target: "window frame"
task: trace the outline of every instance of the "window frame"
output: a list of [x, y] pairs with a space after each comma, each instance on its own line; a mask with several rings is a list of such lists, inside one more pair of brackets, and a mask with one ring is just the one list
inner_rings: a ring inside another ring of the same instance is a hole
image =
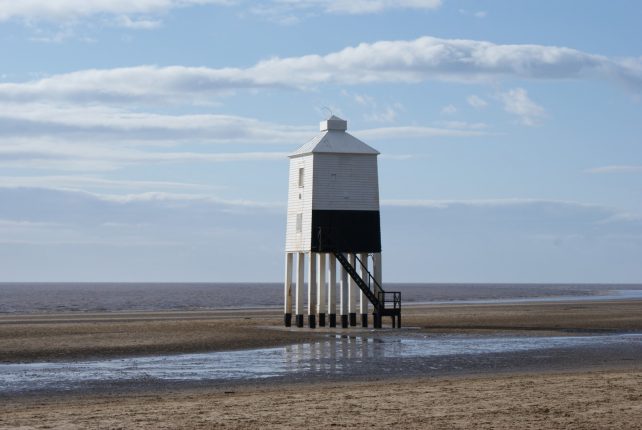
[[299, 167], [298, 170], [298, 187], [303, 189], [305, 180], [304, 181], [305, 175], [305, 167]]
[[297, 213], [296, 216], [296, 225], [295, 229], [296, 233], [302, 233], [303, 215], [303, 213]]

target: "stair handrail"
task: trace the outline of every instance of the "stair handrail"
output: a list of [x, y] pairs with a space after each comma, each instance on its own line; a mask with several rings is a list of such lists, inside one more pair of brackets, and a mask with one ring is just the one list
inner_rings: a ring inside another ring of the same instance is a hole
[[372, 280], [377, 288], [379, 289], [375, 292], [384, 292], [383, 288], [372, 274], [368, 269], [366, 264], [364, 264], [357, 254], [354, 254], [356, 261], [358, 261], [361, 266], [362, 270], [364, 270], [368, 275], [368, 283], [370, 288], [370, 280]]
[[[385, 291], [381, 285], [372, 274], [368, 269], [366, 264], [361, 260], [357, 254], [353, 254], [355, 257], [356, 261], [358, 261], [361, 267], [368, 275], [368, 283], [370, 288], [370, 278], [378, 288], [378, 291]], [[322, 248], [322, 228], [320, 225], [318, 228], [318, 237], [319, 247]], [[331, 245], [335, 245], [332, 242]]]
[[378, 311], [384, 309], [384, 304], [380, 301], [378, 296], [372, 291], [368, 288], [368, 286], [363, 279], [356, 271], [356, 268], [349, 262], [344, 253], [337, 251], [333, 251], [333, 253], [337, 259], [344, 268], [348, 273], [355, 281], [359, 287], [368, 298], [373, 305]]
[[[363, 273], [367, 273], [367, 283], [366, 287], [367, 292], [363, 291], [372, 303], [374, 307], [381, 310], [385, 309], [385, 292], [382, 287], [363, 262], [356, 254], [353, 254], [356, 260], [360, 265]], [[332, 251], [341, 264], [346, 268], [346, 264], [350, 266], [355, 271], [355, 275], [365, 284], [365, 282], [361, 276], [356, 272], [356, 268], [346, 259], [344, 255], [340, 258], [338, 254], [344, 254], [339, 251]], [[319, 246], [322, 250], [322, 227], [318, 226], [318, 238]], [[372, 291], [372, 284], [373, 282], [378, 289]], [[351, 273], [351, 277], [356, 280]], [[345, 265], [342, 260], [345, 259]], [[335, 244], [331, 242], [331, 246]]]

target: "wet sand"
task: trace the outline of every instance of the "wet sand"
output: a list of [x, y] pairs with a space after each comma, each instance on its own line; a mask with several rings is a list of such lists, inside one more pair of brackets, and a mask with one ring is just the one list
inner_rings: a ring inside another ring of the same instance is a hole
[[[401, 378], [384, 374], [343, 382], [325, 382], [306, 379], [299, 381], [284, 379], [278, 381], [195, 386], [151, 385], [134, 390], [104, 389], [94, 392], [3, 398], [0, 402], [0, 428], [274, 428], [346, 426], [421, 428], [642, 428], [642, 360], [638, 354], [623, 361], [621, 356], [607, 354], [586, 361], [581, 355], [561, 357], [565, 364], [535, 360], [529, 365], [494, 369], [495, 362], [482, 372], [472, 371], [447, 376]], [[233, 311], [86, 313], [0, 316], [0, 360], [7, 362], [54, 361], [141, 355], [215, 351], [276, 346], [313, 341], [324, 335], [321, 331], [278, 329], [282, 316], [277, 310], [261, 311]], [[534, 335], [543, 336], [575, 333], [642, 332], [642, 301], [570, 302], [475, 305], [425, 305], [405, 308], [403, 324], [419, 327], [415, 332], [433, 335], [462, 334]], [[523, 359], [516, 355], [512, 361], [519, 362]]]
[[[321, 330], [285, 330], [268, 328], [281, 326], [282, 315], [278, 310], [208, 311], [40, 314], [17, 315], [11, 314], [0, 315], [0, 362], [44, 361], [159, 354], [202, 352], [277, 346], [318, 339]], [[512, 333], [546, 334], [621, 331], [642, 331], [642, 300], [633, 301], [578, 302], [484, 305], [421, 305], [404, 308], [403, 325], [416, 327], [428, 333]]]
[[283, 317], [275, 311], [251, 311], [169, 312], [88, 313], [8, 315], [0, 316], [0, 362], [17, 362], [63, 360], [157, 354], [169, 354], [267, 347], [283, 345], [315, 339], [317, 334], [306, 331], [291, 333], [278, 330], [266, 330], [265, 326], [278, 324]]

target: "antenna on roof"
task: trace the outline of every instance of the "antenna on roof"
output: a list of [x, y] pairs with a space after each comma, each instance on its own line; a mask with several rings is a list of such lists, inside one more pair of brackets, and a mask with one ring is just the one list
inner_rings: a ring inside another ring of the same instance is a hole
[[329, 112], [328, 119], [333, 116], [333, 112], [332, 111], [329, 107], [325, 106], [322, 106], [323, 111], [324, 110], [327, 110]]

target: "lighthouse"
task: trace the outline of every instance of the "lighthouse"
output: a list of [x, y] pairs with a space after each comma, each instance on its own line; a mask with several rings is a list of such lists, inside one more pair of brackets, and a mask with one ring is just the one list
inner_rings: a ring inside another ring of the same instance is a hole
[[304, 327], [306, 314], [308, 327], [327, 326], [336, 327], [338, 320], [343, 328], [357, 325], [357, 314], [360, 314], [360, 326], [368, 327], [368, 311], [372, 308], [374, 328], [381, 328], [383, 316], [392, 316], [392, 326], [400, 327], [401, 299], [399, 292], [385, 292], [382, 286], [382, 265], [377, 156], [379, 152], [347, 132], [347, 121], [333, 115], [320, 123], [320, 133], [290, 155], [288, 200], [285, 253], [284, 321], [286, 327], [291, 326], [294, 315], [296, 327]]

